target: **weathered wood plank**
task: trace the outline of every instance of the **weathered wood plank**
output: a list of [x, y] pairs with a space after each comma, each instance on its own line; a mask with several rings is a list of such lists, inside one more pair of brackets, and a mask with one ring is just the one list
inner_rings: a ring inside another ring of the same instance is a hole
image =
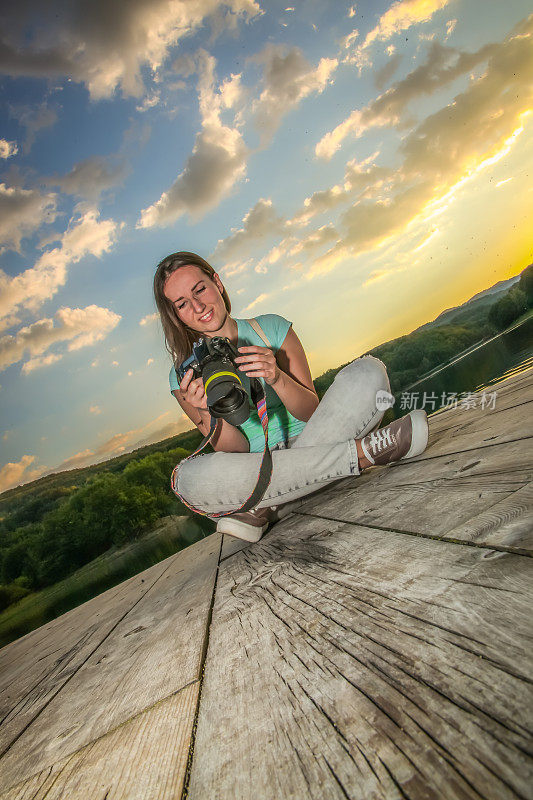
[[430, 436], [427, 449], [415, 460], [424, 460], [440, 455], [462, 452], [496, 444], [511, 442], [533, 437], [533, 399], [525, 405], [507, 409], [498, 414], [494, 412], [489, 412], [485, 415], [469, 419], [467, 415], [463, 420], [458, 420], [456, 425], [436, 431], [433, 417], [429, 417]]
[[131, 578], [26, 635], [0, 650], [0, 755], [5, 750], [107, 637], [118, 623], [170, 566], [173, 556]]
[[526, 553], [533, 553], [533, 483], [529, 484], [509, 495], [480, 514], [446, 533], [446, 538], [479, 543], [488, 543], [493, 546], [500, 545]]
[[81, 800], [101, 799], [115, 800], [174, 800], [181, 795], [183, 785], [198, 694], [199, 682], [188, 686], [78, 751], [0, 795], [0, 800]]
[[529, 797], [532, 777], [526, 754], [531, 747], [531, 558], [322, 520], [292, 517], [280, 523], [259, 542], [223, 561], [220, 567], [188, 796], [189, 800], [216, 798], [370, 799], [421, 798], [504, 800]]
[[1, 788], [9, 788], [12, 784], [53, 764], [160, 700], [199, 678], [206, 632], [221, 544], [221, 534], [215, 534], [178, 553], [160, 579], [117, 626], [106, 640], [90, 656], [10, 748], [0, 761]]
[[492, 392], [496, 392], [495, 410], [481, 409], [481, 392], [474, 393], [476, 408], [463, 409], [460, 402], [457, 408], [442, 409], [431, 415], [432, 425], [435, 430], [443, 430], [456, 425], [460, 425], [466, 422], [478, 421], [486, 418], [495, 419], [500, 415], [517, 408], [521, 408], [531, 400], [533, 392], [533, 368], [526, 372], [489, 387], [486, 391], [487, 395]]
[[[349, 479], [303, 503], [297, 513], [307, 513], [349, 522], [408, 531], [441, 538], [460, 526], [468, 526], [468, 522], [509, 496], [533, 479], [533, 461], [531, 457], [531, 444], [527, 441], [520, 441], [419, 461], [405, 462], [369, 470], [360, 476]], [[516, 547], [510, 530], [508, 540], [487, 530], [483, 541], [488, 545]]]

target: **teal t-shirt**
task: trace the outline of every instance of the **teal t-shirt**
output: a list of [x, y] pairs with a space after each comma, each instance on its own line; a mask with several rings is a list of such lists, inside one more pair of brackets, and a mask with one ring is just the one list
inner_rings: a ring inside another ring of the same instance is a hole
[[[268, 418], [269, 418], [268, 433], [270, 448], [299, 434], [305, 426], [305, 422], [296, 419], [285, 407], [275, 391], [260, 378], [265, 390]], [[292, 323], [279, 315], [271, 314], [256, 316], [258, 323], [271, 344], [276, 353], [283, 343]], [[250, 447], [250, 452], [262, 452], [264, 448], [264, 438], [263, 431], [256, 408], [250, 400], [250, 415], [247, 421], [238, 427], [248, 440]], [[238, 330], [238, 347], [253, 345], [266, 346], [263, 341], [254, 330], [246, 319], [236, 319]], [[169, 372], [170, 392], [180, 388], [174, 365]], [[250, 397], [250, 379], [243, 373], [239, 373], [243, 385]]]

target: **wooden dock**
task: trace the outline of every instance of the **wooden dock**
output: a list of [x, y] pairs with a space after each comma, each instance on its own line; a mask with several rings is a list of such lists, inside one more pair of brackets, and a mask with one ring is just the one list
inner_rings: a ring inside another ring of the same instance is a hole
[[456, 408], [430, 417], [430, 445], [422, 457], [343, 480], [309, 499], [254, 546], [216, 534], [156, 565], [0, 650], [0, 800], [281, 800], [475, 799], [533, 798], [531, 748], [533, 607], [531, 603], [533, 563], [532, 480], [533, 374], [532, 370], [497, 384], [495, 408]]

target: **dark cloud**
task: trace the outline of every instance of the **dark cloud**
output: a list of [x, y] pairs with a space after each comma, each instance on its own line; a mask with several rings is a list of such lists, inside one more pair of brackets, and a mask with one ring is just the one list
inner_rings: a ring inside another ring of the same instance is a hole
[[276, 211], [270, 200], [260, 199], [244, 217], [242, 227], [232, 232], [230, 236], [218, 242], [212, 257], [218, 259], [229, 261], [248, 257], [257, 243], [262, 242], [269, 237], [280, 233], [285, 225], [285, 221]]
[[170, 2], [166, 0], [49, 0], [45, 3], [34, 0], [23, 0], [16, 3], [4, 3], [0, 12], [0, 71], [13, 76], [48, 77], [63, 76], [85, 84], [94, 99], [110, 97], [118, 87], [126, 95], [139, 96], [143, 90], [141, 71], [146, 66], [155, 71], [163, 63], [171, 47], [196, 30], [207, 20], [213, 19], [216, 30], [236, 25], [239, 18], [248, 19], [262, 12], [255, 0], [195, 0], [191, 2]]
[[122, 182], [129, 171], [124, 161], [119, 160], [114, 164], [107, 158], [99, 156], [94, 156], [80, 162], [74, 166], [70, 172], [63, 176], [52, 176], [44, 181], [46, 185], [57, 186], [66, 193], [90, 200], [97, 200], [102, 193]]

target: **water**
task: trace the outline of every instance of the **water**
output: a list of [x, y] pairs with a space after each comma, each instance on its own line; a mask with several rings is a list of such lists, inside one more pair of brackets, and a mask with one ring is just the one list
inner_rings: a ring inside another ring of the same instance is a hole
[[[450, 362], [438, 368], [414, 383], [405, 390], [396, 399], [394, 410], [396, 416], [401, 416], [414, 408], [424, 408], [428, 414], [432, 413], [450, 403], [450, 394], [455, 393], [460, 401], [464, 394], [484, 391], [488, 399], [493, 391], [491, 387], [496, 383], [533, 367], [533, 315], [513, 328], [465, 351]], [[404, 407], [402, 408], [402, 394]], [[408, 400], [410, 405], [406, 406]]]

